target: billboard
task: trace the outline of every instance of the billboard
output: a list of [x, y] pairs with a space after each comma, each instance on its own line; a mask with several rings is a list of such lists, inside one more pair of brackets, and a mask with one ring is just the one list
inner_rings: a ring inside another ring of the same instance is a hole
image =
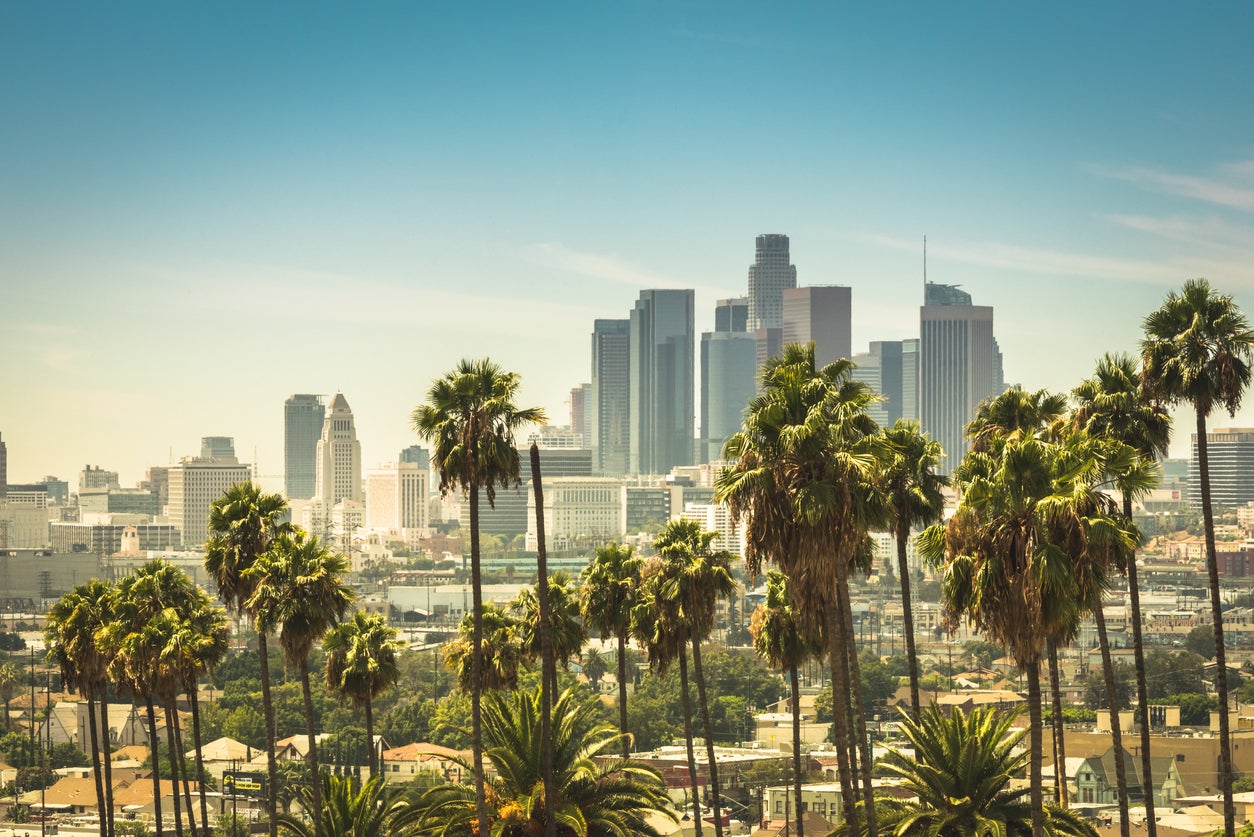
[[261, 773], [234, 771], [224, 771], [222, 778], [222, 792], [224, 796], [243, 797], [262, 797], [265, 793], [265, 776]]

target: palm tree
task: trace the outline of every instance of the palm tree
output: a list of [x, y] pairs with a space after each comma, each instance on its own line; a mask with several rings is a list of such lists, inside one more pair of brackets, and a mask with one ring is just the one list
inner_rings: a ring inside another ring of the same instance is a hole
[[1044, 389], [1033, 392], [1013, 388], [980, 403], [975, 416], [965, 429], [972, 442], [972, 449], [978, 452], [985, 452], [1001, 443], [1033, 437], [1051, 437], [1062, 429], [1062, 421], [1067, 414], [1067, 400], [1065, 395], [1050, 392]]
[[[483, 636], [483, 609], [480, 559], [479, 496], [481, 489], [492, 506], [496, 488], [519, 485], [519, 455], [514, 443], [514, 434], [527, 424], [544, 422], [546, 416], [541, 408], [518, 408], [514, 402], [520, 383], [519, 375], [506, 372], [486, 358], [480, 361], [462, 360], [455, 369], [435, 381], [428, 392], [428, 403], [413, 410], [412, 423], [419, 435], [433, 445], [433, 457], [440, 474], [440, 492], [460, 489], [466, 493], [469, 502], [473, 612], [472, 648], [480, 649]], [[471, 683], [474, 770], [479, 820], [485, 822], [487, 814], [482, 756], [481, 704], [482, 680], [477, 671], [482, 659], [473, 653]]]
[[[614, 726], [600, 721], [600, 701], [594, 696], [580, 701], [574, 689], [568, 689], [554, 701], [551, 740], [544, 740], [539, 733], [542, 702], [539, 689], [522, 692], [487, 694], [484, 703], [485, 754], [497, 773], [491, 781], [491, 833], [500, 837], [523, 837], [543, 833], [542, 752], [551, 751], [555, 790], [553, 804], [559, 837], [621, 837], [625, 835], [660, 836], [649, 820], [650, 815], [675, 818], [662, 778], [650, 768], [622, 758], [608, 758], [620, 748], [623, 735]], [[475, 792], [465, 785], [444, 784], [427, 791], [419, 805], [422, 812], [421, 832], [436, 837], [472, 837], [489, 833], [481, 827]]]
[[387, 625], [383, 615], [357, 611], [352, 618], [334, 627], [322, 641], [326, 655], [326, 681], [328, 689], [338, 695], [342, 706], [346, 699], [365, 709], [366, 729], [371, 752], [369, 765], [371, 778], [380, 777], [374, 731], [373, 700], [398, 682], [400, 673], [397, 663], [397, 654], [405, 645], [397, 640], [397, 631]]
[[715, 832], [718, 837], [722, 837], [722, 808], [717, 763], [715, 758], [713, 732], [706, 693], [700, 645], [713, 630], [718, 601], [732, 598], [737, 588], [730, 569], [733, 556], [726, 550], [714, 551], [711, 546], [718, 533], [703, 531], [698, 522], [687, 520], [671, 520], [656, 537], [653, 544], [663, 558], [663, 580], [660, 593], [678, 604], [679, 617], [692, 648], [694, 679], [696, 683], [709, 765]]
[[616, 637], [618, 645], [616, 658], [618, 687], [619, 728], [623, 735], [624, 758], [630, 757], [631, 739], [627, 734], [627, 699], [626, 644], [631, 626], [631, 612], [634, 602], [634, 594], [640, 582], [642, 560], [634, 555], [632, 547], [612, 543], [596, 550], [594, 557], [581, 573], [580, 608], [584, 623], [593, 627], [602, 639]]
[[[717, 476], [715, 499], [728, 504], [735, 519], [746, 521], [746, 563], [751, 575], [765, 562], [773, 561], [789, 576], [793, 599], [809, 631], [826, 633], [833, 676], [833, 707], [845, 706], [861, 693], [860, 684], [851, 682], [849, 643], [839, 589], [851, 570], [865, 554], [868, 530], [886, 528], [889, 518], [886, 496], [875, 483], [876, 469], [891, 451], [866, 411], [876, 398], [868, 386], [852, 379], [853, 364], [842, 359], [820, 369], [816, 366], [813, 346], [790, 345], [763, 367], [763, 393], [750, 402], [742, 430], [727, 441], [723, 455], [733, 464]], [[854, 799], [850, 730], [846, 713], [835, 711], [840, 786], [843, 798]], [[863, 758], [865, 814], [873, 830], [875, 822], [869, 758]], [[855, 821], [859, 816], [856, 806], [848, 805], [844, 813]], [[862, 735], [857, 747], [866, 755], [870, 748]]]
[[[21, 682], [21, 670], [14, 664], [7, 660], [0, 664], [0, 699], [4, 704], [4, 727], [6, 731], [10, 728], [10, 704], [16, 689]], [[63, 669], [63, 679], [65, 674]], [[67, 686], [69, 681], [67, 678]]]
[[309, 784], [298, 787], [295, 798], [310, 815], [316, 827], [311, 829], [309, 820], [287, 814], [279, 814], [278, 821], [281, 831], [296, 837], [313, 837], [316, 833], [329, 837], [404, 837], [415, 834], [419, 809], [409, 804], [402, 790], [390, 786], [384, 777], [376, 775], [356, 789], [354, 779], [325, 774], [320, 779], [321, 792], [317, 801]]
[[[97, 634], [112, 617], [110, 601], [111, 587], [107, 582], [94, 579], [76, 587], [57, 601], [49, 611], [45, 636], [49, 659], [58, 664], [65, 687], [80, 689], [86, 700], [93, 765], [104, 765], [94, 770], [101, 834], [106, 837], [112, 834], [112, 809], [111, 764], [107, 719], [107, 657], [96, 641]], [[5, 724], [7, 729], [9, 719], [8, 710], [13, 688], [19, 682], [20, 672], [11, 662], [0, 663], [0, 691], [5, 701]], [[99, 701], [104, 733], [102, 737], [97, 720], [96, 701]], [[105, 743], [103, 757], [100, 744]]]
[[[548, 604], [550, 616], [549, 632], [554, 661], [568, 671], [571, 660], [579, 655], [586, 640], [586, 635], [580, 615], [578, 593], [571, 579], [561, 570], [549, 576], [548, 591]], [[517, 615], [517, 624], [523, 657], [533, 663], [542, 659], [538, 584], [533, 587], [524, 587], [509, 608]], [[556, 695], [556, 679], [550, 685]]]
[[771, 666], [786, 670], [791, 686], [791, 701], [793, 717], [793, 756], [795, 809], [797, 813], [796, 837], [803, 837], [803, 824], [802, 785], [804, 778], [801, 755], [801, 722], [798, 669], [806, 660], [821, 653], [822, 640], [806, 635], [789, 596], [787, 575], [771, 569], [767, 574], [767, 592], [765, 602], [754, 611], [750, 626], [755, 649]]
[[[209, 526], [211, 536], [206, 545], [205, 570], [214, 580], [220, 600], [239, 618], [246, 611], [244, 604], [253, 594], [253, 583], [244, 575], [268, 549], [275, 536], [291, 526], [284, 520], [288, 505], [281, 495], [264, 493], [256, 483], [244, 482], [231, 487], [210, 505]], [[277, 808], [278, 768], [275, 751], [275, 722], [269, 667], [268, 638], [265, 631], [257, 630], [268, 771], [266, 808], [269, 822], [269, 837], [277, 837]], [[248, 613], [256, 622], [257, 613]]]
[[449, 642], [444, 649], [444, 666], [454, 673], [460, 688], [473, 694], [476, 680], [475, 675], [477, 667], [480, 691], [517, 689], [519, 671], [523, 656], [517, 622], [505, 611], [490, 603], [482, 609], [480, 616], [483, 638], [480, 644], [481, 653], [477, 662], [471, 651], [475, 620], [473, 614], [466, 614], [459, 626], [458, 639]]
[[1219, 770], [1224, 802], [1225, 837], [1233, 837], [1235, 830], [1235, 810], [1232, 798], [1233, 775], [1226, 666], [1207, 445], [1207, 418], [1217, 406], [1234, 416], [1251, 378], [1251, 358], [1254, 336], [1245, 317], [1230, 296], [1215, 292], [1204, 278], [1187, 281], [1180, 293], [1170, 292], [1159, 309], [1147, 316], [1144, 322], [1145, 338], [1142, 342], [1142, 381], [1149, 395], [1170, 405], [1187, 402], [1193, 406], [1196, 419], [1196, 442], [1216, 657], [1220, 750]]
[[[937, 837], [964, 837], [968, 835], [1002, 835], [1006, 837], [1031, 836], [1036, 812], [1024, 797], [1027, 789], [1011, 790], [1011, 778], [1023, 770], [1026, 753], [1016, 752], [1027, 730], [1013, 730], [1014, 713], [1000, 713], [991, 708], [978, 708], [967, 714], [958, 709], [947, 715], [934, 705], [914, 717], [903, 713], [902, 732], [915, 750], [910, 757], [891, 749], [879, 763], [902, 780], [901, 789], [918, 800], [907, 802], [887, 796], [876, 801], [883, 814], [879, 834], [885, 837], [901, 835], [933, 835]], [[1097, 832], [1090, 824], [1068, 811], [1048, 805], [1040, 813], [1044, 833], [1052, 837], [1096, 837]], [[846, 824], [837, 826], [832, 837], [847, 837], [855, 831]]]
[[[355, 596], [342, 580], [349, 568], [347, 558], [320, 545], [317, 539], [298, 530], [279, 534], [270, 546], [243, 575], [253, 586], [253, 592], [244, 607], [256, 614], [259, 632], [277, 630], [287, 661], [300, 671], [308, 739], [308, 759], [315, 812], [321, 811], [320, 798], [321, 787], [316, 748], [316, 730], [310, 683], [308, 659], [309, 652], [350, 609]], [[321, 831], [321, 817], [315, 816], [315, 831]]]
[[894, 449], [881, 476], [892, 512], [892, 530], [896, 541], [899, 578], [902, 590], [903, 622], [910, 681], [912, 711], [916, 716], [921, 709], [918, 664], [915, 646], [907, 546], [912, 529], [917, 526], [928, 526], [941, 519], [944, 509], [943, 489], [948, 485], [948, 478], [935, 472], [944, 454], [938, 441], [929, 438], [915, 422], [898, 420], [893, 427], [885, 430], [885, 437]]
[[[1147, 462], [1166, 455], [1170, 436], [1171, 420], [1165, 408], [1148, 397], [1141, 382], [1136, 360], [1125, 354], [1106, 354], [1098, 363], [1094, 375], [1079, 385], [1072, 393], [1077, 405], [1073, 415], [1073, 426], [1094, 436], [1113, 439], [1131, 447]], [[1137, 565], [1134, 553], [1128, 557], [1126, 569], [1129, 590], [1138, 706], [1144, 711], [1148, 704]], [[1143, 789], [1148, 837], [1156, 837], [1156, 818], [1154, 812], [1152, 764], [1150, 746], [1150, 724], [1143, 722], [1140, 726]], [[1124, 517], [1131, 521], [1134, 493], [1131, 487], [1118, 483], [1119, 475], [1114, 475], [1122, 495]], [[1114, 685], [1112, 671], [1107, 686], [1108, 697]]]
[[580, 667], [583, 673], [587, 678], [593, 690], [599, 693], [601, 681], [608, 672], [608, 665], [601, 649], [593, 647], [585, 650], [580, 661]]

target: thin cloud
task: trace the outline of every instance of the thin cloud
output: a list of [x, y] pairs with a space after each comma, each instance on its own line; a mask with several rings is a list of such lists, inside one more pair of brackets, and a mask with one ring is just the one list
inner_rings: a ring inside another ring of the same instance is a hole
[[1115, 214], [1106, 216], [1106, 220], [1123, 227], [1167, 239], [1200, 247], [1216, 248], [1248, 255], [1254, 254], [1251, 244], [1254, 240], [1254, 227], [1232, 223], [1216, 218], [1197, 220], [1179, 216], [1160, 217]]
[[614, 256], [574, 250], [559, 243], [540, 243], [529, 246], [526, 254], [529, 261], [540, 266], [606, 282], [624, 285], [639, 289], [650, 288], [689, 288], [716, 295], [726, 295], [727, 289], [701, 285], [661, 275], [632, 264]]
[[[1120, 169], [1097, 166], [1092, 168], [1095, 173], [1101, 176], [1130, 183], [1145, 190], [1214, 204], [1243, 211], [1254, 211], [1254, 185], [1241, 184], [1215, 178], [1174, 173], [1148, 168], [1132, 168]], [[1220, 170], [1229, 177], [1248, 179], [1254, 176], [1254, 161], [1241, 161], [1220, 166]]]

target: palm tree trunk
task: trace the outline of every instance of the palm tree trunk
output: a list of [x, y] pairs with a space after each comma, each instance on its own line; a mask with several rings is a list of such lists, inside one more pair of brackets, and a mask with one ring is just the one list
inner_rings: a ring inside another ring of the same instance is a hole
[[798, 813], [796, 822], [795, 837], [804, 837], [803, 830], [803, 819], [800, 815], [802, 808], [802, 787], [803, 781], [801, 755], [801, 717], [799, 701], [799, 687], [797, 666], [794, 661], [789, 668], [791, 683], [791, 697], [793, 716], [793, 753], [795, 806]]
[[[478, 478], [472, 466], [468, 487], [470, 510], [471, 570], [473, 613], [471, 679], [473, 772], [475, 781], [477, 826], [480, 834], [488, 834], [488, 826], [483, 751], [481, 707], [482, 687], [482, 659], [483, 613], [480, 553]], [[477, 455], [477, 446], [473, 434], [470, 443], [470, 461], [474, 463]]]
[[100, 716], [101, 736], [100, 740], [103, 746], [103, 759], [106, 809], [108, 824], [108, 837], [114, 837], [113, 788], [112, 784], [111, 741], [108, 719], [108, 686], [101, 680]]
[[909, 531], [907, 526], [902, 525], [898, 527], [897, 540], [898, 571], [902, 593], [903, 611], [903, 630], [905, 638], [910, 685], [911, 703], [913, 716], [917, 718], [921, 710], [918, 663], [916, 653], [911, 596], [911, 587], [907, 557], [907, 542]]
[[847, 713], [844, 708], [848, 706], [847, 653], [843, 640], [842, 618], [838, 615], [840, 609], [834, 589], [825, 606], [826, 614], [833, 697], [833, 713], [842, 811], [850, 834], [860, 834], [859, 823], [850, 757], [850, 741]]
[[[548, 743], [551, 739], [551, 720], [552, 708], [557, 695], [556, 680], [556, 664], [551, 633], [552, 629], [549, 602], [549, 586], [544, 519], [543, 494], [538, 443], [532, 442], [530, 449], [530, 463], [534, 495], [537, 532], [537, 596], [541, 653], [541, 713], [540, 722], [541, 740]], [[544, 791], [544, 827], [546, 837], [556, 837], [555, 800], [551, 746], [543, 746], [541, 753], [542, 780]]]
[[193, 683], [189, 691], [192, 714], [193, 732], [193, 742], [195, 749], [195, 767], [201, 813], [201, 827], [208, 831], [207, 801], [206, 794], [204, 764], [201, 750], [202, 746], [199, 705], [197, 684]]
[[268, 782], [267, 793], [267, 808], [269, 827], [269, 837], [277, 837], [277, 798], [278, 778], [277, 761], [275, 749], [276, 729], [274, 711], [271, 693], [267, 633], [258, 630], [258, 647], [260, 659], [260, 666], [267, 755]]
[[1061, 681], [1058, 663], [1056, 642], [1051, 638], [1047, 643], [1047, 656], [1049, 668], [1051, 701], [1051, 734], [1053, 750], [1053, 760], [1055, 767], [1055, 803], [1061, 807], [1066, 807], [1065, 774], [1065, 746], [1061, 737], [1061, 716], [1062, 712], [1061, 689]]
[[156, 719], [154, 703], [151, 694], [145, 697], [147, 719], [149, 730], [149, 742], [150, 746], [154, 796], [154, 813], [157, 837], [161, 837], [163, 825], [160, 782], [160, 764], [159, 749], [156, 731]]
[[693, 738], [692, 721], [692, 709], [688, 686], [687, 653], [681, 649], [678, 659], [680, 667], [681, 683], [681, 694], [684, 722], [684, 726], [694, 818], [694, 837], [701, 837], [703, 824], [701, 814], [699, 789]]
[[[619, 720], [620, 732], [626, 734], [628, 725], [627, 704], [626, 659], [626, 642], [625, 629], [619, 629], [618, 634], [618, 652], [617, 667], [619, 698]], [[624, 736], [623, 743], [623, 759], [629, 759], [631, 754], [631, 740]]]
[[1120, 815], [1120, 829], [1121, 837], [1130, 837], [1129, 805], [1126, 766], [1123, 756], [1122, 732], [1119, 714], [1119, 704], [1104, 612], [1099, 601], [1094, 613], [1102, 659], [1106, 694], [1110, 716], [1112, 744], [1116, 754], [1117, 799]]
[[1206, 438], [1206, 421], [1204, 413], [1199, 408], [1196, 412], [1197, 429], [1196, 433], [1206, 552], [1216, 657], [1216, 684], [1219, 706], [1219, 776], [1224, 802], [1224, 825], [1225, 837], [1235, 837], [1235, 810], [1232, 786], [1232, 766], [1226, 660], [1224, 641], [1213, 515], [1209, 476], [1208, 449]]
[[91, 740], [91, 753], [99, 819], [99, 830], [102, 837], [107, 837], [108, 822], [105, 808], [106, 804], [103, 779], [100, 767], [101, 763], [95, 702], [90, 685], [83, 689], [86, 693], [87, 708], [89, 723], [89, 733]]
[[316, 734], [307, 656], [301, 660], [300, 670], [302, 683], [302, 690], [307, 727], [308, 747], [308, 761], [311, 779], [312, 795], [315, 810], [311, 812], [315, 828], [315, 837], [322, 837], [323, 827], [321, 789], [321, 780], [316, 749]]
[[380, 776], [378, 764], [378, 751], [374, 733], [374, 724], [372, 704], [372, 699], [368, 694], [364, 705], [368, 745], [370, 752], [368, 764], [370, 780]]
[[179, 763], [180, 757], [173, 718], [174, 711], [171, 704], [167, 704], [164, 709], [166, 718], [168, 757], [171, 775], [170, 779], [172, 788], [172, 802], [174, 815], [176, 836], [183, 837], [184, 833], [182, 815], [182, 809], [179, 788]]
[[[1147, 837], [1158, 837], [1154, 807], [1154, 784], [1151, 761], [1150, 726], [1148, 715], [1148, 698], [1143, 645], [1139, 591], [1135, 552], [1128, 558], [1127, 571], [1131, 608], [1131, 616], [1138, 706], [1141, 714], [1140, 736], [1143, 788], [1146, 817]], [[1124, 517], [1131, 523], [1132, 517], [1132, 498], [1130, 493], [1124, 491], [1123, 502]]]
[[174, 732], [178, 748], [178, 756], [177, 761], [183, 789], [185, 808], [189, 834], [195, 837], [196, 832], [195, 819], [193, 813], [194, 809], [190, 787], [190, 783], [185, 756], [185, 743], [182, 726], [176, 705], [172, 713]]
[[876, 816], [872, 778], [872, 765], [866, 721], [866, 709], [861, 688], [860, 667], [854, 638], [851, 605], [847, 578], [843, 577], [839, 581], [839, 594], [845, 626], [846, 641], [848, 649], [851, 672], [852, 706], [854, 710], [858, 740], [859, 762], [862, 775], [862, 793], [866, 810], [867, 834], [876, 834]]
[[699, 708], [700, 708], [705, 735], [707, 755], [709, 766], [709, 779], [711, 791], [715, 832], [716, 837], [723, 837], [722, 818], [722, 804], [719, 785], [718, 768], [716, 760], [712, 726], [710, 720], [703, 670], [701, 659], [699, 638], [694, 634], [692, 639], [693, 653], [693, 671], [697, 687]]
[[1028, 688], [1028, 697], [1030, 720], [1030, 743], [1029, 766], [1032, 837], [1043, 837], [1042, 753], [1043, 749], [1042, 727], [1041, 688], [1039, 666], [1039, 658], [1030, 661], [1026, 666], [1021, 664], [1021, 668], [1026, 669]]

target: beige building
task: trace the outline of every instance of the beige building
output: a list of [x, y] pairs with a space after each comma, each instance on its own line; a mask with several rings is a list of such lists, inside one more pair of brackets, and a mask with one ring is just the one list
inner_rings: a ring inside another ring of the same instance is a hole
[[[566, 544], [576, 539], [595, 542], [615, 540], [621, 536], [623, 526], [621, 497], [622, 481], [616, 478], [564, 476], [543, 479], [544, 521], [547, 547], [551, 549], [561, 549]], [[534, 491], [527, 491], [527, 549], [534, 550], [538, 543]]]
[[362, 469], [360, 444], [356, 437], [354, 417], [345, 397], [337, 392], [326, 409], [321, 437], [317, 444], [315, 460], [315, 497], [330, 509], [343, 500], [363, 502], [361, 479]]
[[208, 539], [209, 508], [228, 488], [251, 479], [251, 466], [213, 458], [185, 457], [176, 465], [170, 466], [168, 473], [168, 522], [181, 532], [184, 546], [198, 546]]
[[429, 519], [429, 493], [428, 470], [416, 462], [395, 462], [382, 465], [367, 471], [366, 528], [373, 530], [398, 530], [427, 528]]
[[424, 773], [436, 773], [447, 783], [460, 783], [463, 778], [464, 769], [457, 759], [469, 762], [471, 755], [468, 751], [459, 751], [429, 743], [413, 743], [405, 746], [385, 750], [382, 754], [382, 772], [389, 783], [407, 782]]

